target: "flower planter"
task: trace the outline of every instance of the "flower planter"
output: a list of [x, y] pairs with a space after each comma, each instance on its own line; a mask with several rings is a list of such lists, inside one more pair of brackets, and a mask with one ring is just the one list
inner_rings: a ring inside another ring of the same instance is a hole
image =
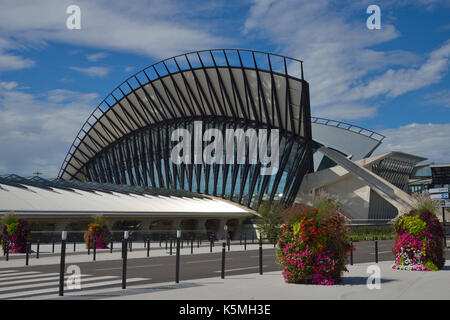
[[302, 210], [301, 213], [294, 213], [282, 227], [277, 252], [278, 261], [283, 270], [282, 273], [285, 281], [289, 283], [317, 284], [322, 285], [333, 285], [341, 282], [342, 274], [346, 269], [347, 254], [352, 248], [349, 238], [349, 231], [345, 224], [344, 217], [337, 211], [335, 206], [321, 203], [318, 207]]

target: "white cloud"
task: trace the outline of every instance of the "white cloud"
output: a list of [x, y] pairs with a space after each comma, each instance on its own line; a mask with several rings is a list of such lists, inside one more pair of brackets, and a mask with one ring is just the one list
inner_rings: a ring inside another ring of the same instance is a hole
[[361, 86], [353, 89], [348, 98], [353, 100], [360, 99], [365, 99], [384, 94], [390, 97], [394, 98], [404, 93], [418, 89], [440, 81], [447, 72], [450, 65], [450, 40], [439, 48], [431, 52], [426, 62], [418, 68], [407, 68], [395, 70], [390, 69], [380, 76], [376, 77], [365, 86]]
[[110, 70], [109, 68], [105, 67], [101, 67], [95, 66], [83, 68], [81, 67], [70, 66], [69, 69], [80, 72], [90, 77], [104, 77], [109, 74]]
[[99, 52], [99, 53], [90, 54], [86, 55], [87, 60], [92, 62], [96, 62], [107, 57], [108, 56], [107, 54], [103, 52]]
[[442, 90], [440, 91], [425, 95], [424, 99], [426, 104], [431, 104], [439, 106], [444, 107], [450, 108], [450, 90]]
[[387, 129], [379, 132], [387, 137], [376, 152], [378, 154], [390, 151], [399, 151], [424, 157], [436, 163], [450, 163], [450, 148], [448, 148], [448, 142], [450, 135], [450, 123], [444, 124], [425, 124], [414, 123], [397, 128]]
[[[352, 2], [345, 2], [338, 5], [329, 0], [308, 1], [304, 0], [253, 0], [251, 8], [242, 32], [247, 35], [261, 35], [269, 39], [278, 46], [280, 51], [304, 61], [305, 77], [310, 84], [312, 115], [329, 114], [341, 119], [352, 120], [376, 115], [376, 109], [371, 99], [385, 96], [392, 98], [427, 85], [440, 81], [448, 68], [448, 57], [449, 43], [445, 43], [442, 47], [430, 53], [427, 60], [419, 68], [413, 68], [422, 60], [416, 54], [401, 50], [387, 50], [373, 49], [378, 45], [388, 42], [399, 37], [401, 33], [390, 23], [388, 18], [382, 18], [382, 30], [367, 30], [365, 23], [367, 6]], [[362, 19], [354, 19], [358, 12]], [[389, 6], [406, 5], [389, 3]]]
[[6, 82], [4, 82], [0, 81], [0, 89], [11, 90], [19, 85], [18, 84], [18, 83], [14, 81]]
[[186, 18], [185, 12], [192, 12], [201, 7], [201, 3], [182, 3], [169, 0], [149, 0], [145, 1], [131, 0], [124, 3], [114, 3], [104, 0], [92, 1], [80, 0], [75, 3], [81, 8], [81, 30], [70, 30], [66, 28], [66, 21], [69, 16], [66, 12], [66, 8], [74, 2], [69, 0], [40, 0], [38, 6], [34, 0], [0, 0], [0, 35], [13, 36], [29, 43], [36, 43], [50, 41], [54, 41], [103, 49], [132, 52], [158, 58], [170, 56], [187, 50], [203, 48], [215, 47], [224, 42], [222, 38], [210, 34], [208, 26], [195, 24], [192, 19]]
[[124, 69], [125, 72], [128, 73], [129, 73], [135, 70], [135, 67], [131, 66], [126, 66]]
[[1, 172], [6, 173], [15, 173], [23, 175], [30, 175], [37, 170], [49, 177], [55, 177], [68, 149], [81, 126], [92, 110], [98, 97], [96, 93], [84, 93], [58, 89], [49, 91], [40, 95], [27, 93], [10, 85], [11, 90], [0, 86], [0, 150], [4, 150], [1, 159]]

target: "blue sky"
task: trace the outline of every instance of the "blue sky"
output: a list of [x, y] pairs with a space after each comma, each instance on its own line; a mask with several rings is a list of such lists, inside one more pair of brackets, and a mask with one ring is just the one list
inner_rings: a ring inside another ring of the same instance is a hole
[[[421, 155], [435, 162], [450, 162], [450, 0], [353, 1], [251, 0], [185, 1], [163, 0], [114, 2], [110, 1], [20, 0], [0, 0], [0, 151], [0, 173], [15, 173], [27, 176], [38, 170], [48, 177], [56, 176], [67, 151], [79, 129], [94, 108], [112, 89], [132, 74], [157, 61], [183, 52], [213, 48], [244, 48], [274, 52], [305, 60], [305, 78], [310, 82], [312, 115], [346, 121], [381, 133], [388, 136], [377, 153], [394, 150]], [[81, 30], [66, 29], [66, 8], [74, 3], [81, 8]], [[366, 28], [367, 8], [372, 3], [381, 8], [381, 30], [370, 30]]]

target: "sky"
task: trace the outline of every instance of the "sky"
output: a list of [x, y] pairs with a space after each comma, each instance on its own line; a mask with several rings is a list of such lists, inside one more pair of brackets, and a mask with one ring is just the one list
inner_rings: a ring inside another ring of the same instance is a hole
[[[216, 48], [238, 48], [259, 50], [282, 54], [304, 61], [305, 79], [310, 83], [311, 111], [313, 116], [345, 121], [383, 134], [387, 137], [376, 153], [399, 151], [420, 155], [435, 163], [450, 163], [450, 0], [342, 1], [314, 0], [217, 0], [213, 1], [137, 0], [118, 1], [44, 0], [0, 0], [0, 174], [14, 173], [28, 177], [38, 170], [46, 177], [56, 177], [65, 156], [78, 131], [94, 109], [114, 88], [131, 75], [158, 61], [184, 52]], [[372, 14], [365, 12], [370, 4], [379, 6], [381, 14], [381, 29], [369, 29], [365, 23]], [[80, 7], [80, 29], [68, 29], [66, 23], [69, 16], [67, 9], [71, 4]]]

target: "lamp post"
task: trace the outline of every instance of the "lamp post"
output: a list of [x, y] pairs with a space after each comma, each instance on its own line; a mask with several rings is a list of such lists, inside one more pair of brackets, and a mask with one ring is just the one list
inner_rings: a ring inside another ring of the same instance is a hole
[[59, 289], [59, 296], [63, 296], [64, 294], [64, 282], [65, 262], [66, 243], [67, 237], [67, 231], [62, 231], [61, 240], [61, 250], [60, 269]]
[[181, 230], [177, 230], [177, 235], [176, 233], [177, 239], [176, 256], [176, 283], [179, 283], [179, 273], [180, 255], [180, 246]]

